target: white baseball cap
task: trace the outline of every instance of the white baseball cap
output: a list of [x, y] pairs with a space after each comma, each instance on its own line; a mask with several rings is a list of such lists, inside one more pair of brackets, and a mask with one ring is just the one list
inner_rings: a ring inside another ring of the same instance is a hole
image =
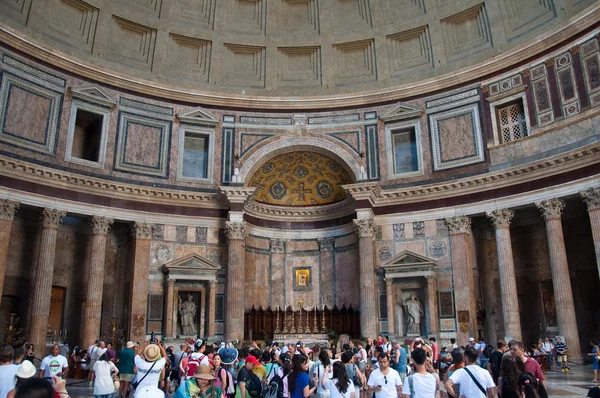
[[471, 337], [467, 340], [470, 342], [476, 341], [475, 340], [475, 339]]

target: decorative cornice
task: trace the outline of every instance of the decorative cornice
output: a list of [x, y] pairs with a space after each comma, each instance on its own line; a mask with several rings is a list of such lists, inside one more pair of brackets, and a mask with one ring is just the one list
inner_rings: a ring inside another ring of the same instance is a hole
[[318, 238], [317, 241], [319, 246], [319, 250], [322, 252], [333, 251], [334, 249], [335, 239], [331, 238]]
[[219, 189], [220, 194], [226, 197], [230, 204], [235, 204], [233, 203], [239, 204], [244, 203], [248, 201], [252, 198], [256, 190], [256, 187], [232, 186], [220, 186]]
[[346, 216], [355, 212], [355, 202], [350, 197], [340, 202], [329, 205], [316, 206], [288, 207], [264, 204], [251, 200], [246, 201], [244, 211], [248, 214], [258, 218], [282, 221], [288, 221], [292, 218], [300, 218], [304, 221], [316, 221], [340, 218]]
[[446, 224], [448, 227], [450, 235], [459, 234], [470, 233], [471, 229], [471, 218], [466, 216], [456, 216], [450, 217], [445, 219]]
[[93, 235], [106, 235], [114, 221], [114, 219], [101, 216], [93, 216], [90, 222], [90, 227], [91, 225]]
[[368, 200], [373, 203], [377, 198], [381, 196], [382, 190], [378, 182], [365, 182], [363, 183], [359, 183], [342, 185], [342, 188], [354, 199], [358, 201], [361, 200]]
[[376, 226], [374, 220], [370, 219], [361, 219], [359, 220], [353, 220], [356, 232], [358, 233], [359, 238], [370, 238], [374, 237], [375, 231]]
[[1, 201], [0, 202], [0, 219], [5, 220], [12, 221], [16, 212], [20, 206], [20, 203], [9, 200], [3, 200]]
[[593, 26], [600, 18], [600, 5], [596, 5], [566, 21], [562, 24], [535, 38], [526, 44], [505, 52], [496, 57], [473, 66], [415, 83], [413, 82], [385, 90], [364, 92], [354, 94], [316, 97], [276, 97], [254, 96], [246, 98], [230, 94], [202, 92], [168, 86], [145, 80], [139, 79], [101, 68], [46, 46], [5, 25], [0, 26], [0, 41], [28, 55], [87, 79], [111, 85], [126, 90], [155, 97], [190, 103], [201, 103], [207, 105], [239, 108], [266, 109], [288, 109], [292, 110], [347, 107], [351, 106], [370, 105], [374, 103], [398, 101], [403, 98], [416, 96], [464, 84], [512, 66], [523, 60], [541, 54], [571, 37]]
[[132, 231], [132, 236], [136, 239], [151, 239], [152, 237], [152, 232], [153, 228], [152, 224], [151, 224], [144, 222], [136, 222], [133, 224]]
[[496, 229], [505, 228], [509, 228], [511, 221], [514, 216], [514, 211], [507, 209], [502, 209], [496, 210], [487, 211], [486, 214], [490, 219]]
[[565, 206], [565, 204], [563, 200], [556, 198], [553, 199], [545, 200], [538, 202], [536, 202], [536, 206], [540, 209], [545, 220], [560, 219], [562, 215], [562, 212]]
[[279, 239], [270, 239], [270, 249], [272, 253], [284, 253], [285, 251], [285, 240]]
[[593, 210], [600, 209], [600, 187], [596, 188], [591, 188], [584, 191], [580, 192], [581, 199], [587, 204], [588, 211]]
[[249, 234], [247, 230], [247, 223], [243, 221], [237, 222], [227, 221], [225, 231], [229, 239], [244, 240]]
[[48, 228], [57, 229], [60, 224], [68, 212], [60, 210], [54, 209], [44, 208], [42, 212], [41, 217], [42, 224], [44, 228]]

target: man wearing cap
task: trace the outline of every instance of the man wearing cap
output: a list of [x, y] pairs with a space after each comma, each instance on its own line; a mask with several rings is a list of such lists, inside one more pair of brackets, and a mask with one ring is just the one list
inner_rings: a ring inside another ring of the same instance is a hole
[[134, 359], [136, 378], [138, 385], [135, 392], [135, 398], [146, 398], [142, 391], [147, 388], [154, 388], [161, 383], [160, 388], [163, 388], [164, 378], [164, 373], [167, 355], [165, 350], [159, 343], [159, 339], [156, 337], [156, 344], [149, 344], [144, 347], [143, 352], [143, 356], [137, 355]]
[[206, 365], [200, 365], [192, 378], [185, 381], [185, 383], [180, 386], [173, 397], [174, 398], [185, 398], [196, 397], [205, 398], [213, 397], [218, 398], [222, 397], [222, 389], [213, 385], [212, 382], [215, 378], [212, 374], [210, 366]]
[[125, 348], [119, 353], [118, 358], [118, 365], [120, 382], [119, 393], [119, 397], [125, 397], [127, 392], [129, 389], [129, 385], [133, 379], [134, 367], [134, 363], [135, 353], [133, 349], [134, 345], [133, 341], [128, 341]]
[[241, 398], [256, 398], [260, 395], [261, 385], [260, 379], [252, 371], [255, 367], [261, 363], [252, 355], [247, 355], [244, 366], [239, 370], [237, 377], [238, 388], [239, 388]]

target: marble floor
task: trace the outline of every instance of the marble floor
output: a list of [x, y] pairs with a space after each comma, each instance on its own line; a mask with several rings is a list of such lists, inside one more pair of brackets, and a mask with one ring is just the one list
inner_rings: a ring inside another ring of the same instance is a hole
[[[593, 378], [591, 365], [584, 366], [576, 365], [572, 365], [569, 373], [555, 372], [553, 371], [546, 373], [546, 383], [548, 390], [548, 395], [553, 398], [563, 398], [586, 397], [588, 390], [595, 385], [591, 381]], [[92, 397], [93, 388], [88, 385], [87, 381], [69, 379], [67, 382], [67, 390], [72, 398], [87, 397]], [[360, 398], [370, 398], [371, 394], [367, 393], [363, 393]], [[446, 393], [442, 391], [442, 398], [447, 397]]]

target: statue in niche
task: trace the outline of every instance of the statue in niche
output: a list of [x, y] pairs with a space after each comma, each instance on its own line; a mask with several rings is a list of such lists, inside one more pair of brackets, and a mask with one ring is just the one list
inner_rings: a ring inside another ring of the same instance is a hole
[[189, 293], [186, 301], [183, 301], [181, 296], [179, 296], [179, 302], [178, 306], [180, 317], [180, 321], [182, 330], [182, 334], [188, 336], [197, 336], [197, 331], [195, 325], [196, 311], [197, 307], [193, 300], [193, 296]]
[[421, 316], [423, 315], [423, 311], [422, 306], [418, 298], [413, 294], [411, 294], [404, 304], [404, 306], [408, 316], [407, 319], [407, 334], [420, 334], [420, 330]]

